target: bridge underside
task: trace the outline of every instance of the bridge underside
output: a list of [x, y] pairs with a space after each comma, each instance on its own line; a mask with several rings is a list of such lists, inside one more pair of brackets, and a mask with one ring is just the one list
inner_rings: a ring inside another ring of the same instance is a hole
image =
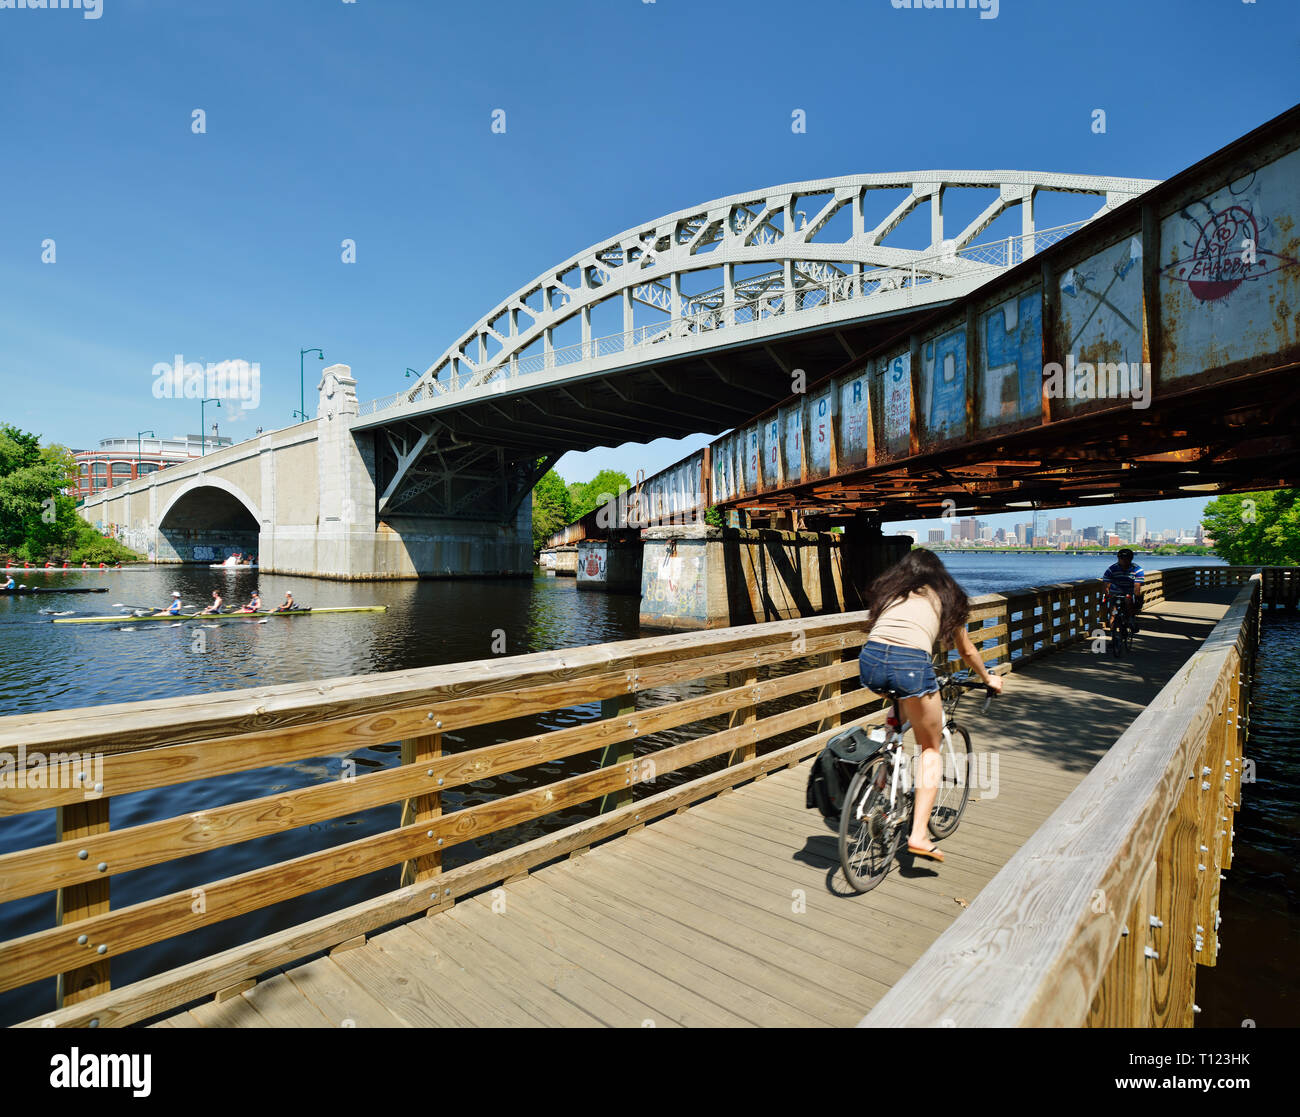
[[935, 306], [931, 304], [923, 309], [848, 323], [829, 330], [722, 348], [624, 368], [514, 394], [505, 391], [481, 396], [457, 407], [390, 421], [375, 430], [380, 519], [394, 514], [481, 518], [484, 509], [507, 518], [546, 470], [564, 453], [699, 434], [719, 434], [749, 420], [755, 413], [789, 398], [801, 386], [824, 378], [870, 349], [904, 332]]
[[1158, 408], [1136, 409], [1128, 404], [1075, 419], [1055, 422], [1009, 436], [975, 441], [942, 451], [730, 502], [727, 506], [756, 512], [788, 509], [821, 510], [871, 509], [883, 521], [940, 516], [945, 507], [956, 512], [993, 513], [1035, 506], [1057, 508], [1092, 504], [1123, 503], [1300, 486], [1300, 366], [1292, 365], [1267, 373], [1258, 373], [1160, 399]]

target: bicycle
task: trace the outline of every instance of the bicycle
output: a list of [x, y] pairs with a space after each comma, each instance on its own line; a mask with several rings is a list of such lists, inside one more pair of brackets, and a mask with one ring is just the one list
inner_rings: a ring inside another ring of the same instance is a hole
[[1134, 635], [1130, 610], [1132, 606], [1132, 594], [1110, 593], [1108, 597], [1108, 618], [1107, 627], [1110, 635], [1109, 644], [1112, 656], [1119, 657], [1127, 653], [1131, 648]]
[[[904, 837], [911, 831], [914, 799], [914, 790], [904, 738], [912, 726], [901, 721], [898, 695], [886, 692], [892, 700], [892, 711], [884, 726], [877, 726], [866, 736], [876, 747], [853, 776], [845, 794], [839, 829], [839, 854], [845, 878], [857, 893], [867, 892], [883, 880]], [[953, 673], [942, 681], [940, 689], [944, 707], [944, 721], [939, 750], [942, 763], [941, 780], [927, 828], [936, 841], [951, 835], [957, 828], [967, 803], [973, 752], [969, 730], [952, 720], [965, 689], [986, 689], [985, 711], [994, 692], [964, 671]]]

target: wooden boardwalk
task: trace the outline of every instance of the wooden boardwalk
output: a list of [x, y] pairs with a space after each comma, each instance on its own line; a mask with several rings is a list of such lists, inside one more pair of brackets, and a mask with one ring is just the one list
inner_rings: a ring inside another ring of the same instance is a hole
[[1133, 658], [1117, 661], [1079, 645], [1006, 677], [1006, 694], [983, 717], [969, 697], [962, 720], [972, 728], [980, 782], [958, 832], [944, 842], [945, 864], [915, 863], [904, 852], [881, 886], [865, 896], [848, 894], [838, 867], [836, 836], [803, 802], [808, 763], [779, 772], [429, 916], [375, 935], [363, 945], [292, 967], [228, 999], [204, 1003], [154, 1024], [161, 1027], [694, 1026], [852, 1026], [860, 1020], [1041, 825], [1208, 634], [1237, 590], [1196, 589], [1149, 612]]

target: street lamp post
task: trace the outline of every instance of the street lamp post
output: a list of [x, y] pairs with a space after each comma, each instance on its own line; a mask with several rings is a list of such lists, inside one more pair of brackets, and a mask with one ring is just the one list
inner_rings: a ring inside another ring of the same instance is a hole
[[311, 352], [317, 352], [321, 361], [324, 359], [323, 350], [319, 348], [308, 348], [306, 349], [300, 349], [300, 408], [294, 413], [306, 421], [305, 404], [304, 371], [303, 361], [306, 353]]
[[201, 436], [201, 456], [205, 456], [206, 450], [206, 440], [205, 417], [204, 410], [207, 402], [214, 402], [218, 408], [221, 406], [220, 399], [215, 397], [201, 400], [201, 422], [200, 426]]
[[136, 476], [139, 477], [140, 473], [140, 466], [142, 458], [142, 436], [147, 434], [152, 437], [156, 437], [154, 430], [138, 431], [137, 438], [137, 469]]

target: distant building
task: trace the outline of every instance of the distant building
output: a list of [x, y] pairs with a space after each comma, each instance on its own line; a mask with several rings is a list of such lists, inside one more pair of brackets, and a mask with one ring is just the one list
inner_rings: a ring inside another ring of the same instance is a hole
[[77, 465], [77, 485], [71, 494], [79, 501], [92, 494], [199, 456], [205, 448], [207, 452], [233, 444], [232, 438], [193, 434], [164, 439], [154, 437], [134, 438], [109, 438], [101, 440], [98, 450], [73, 451]]
[[959, 521], [960, 534], [959, 538], [963, 541], [974, 541], [977, 537], [978, 526], [978, 521], [973, 518], [967, 518]]
[[1133, 521], [1132, 541], [1136, 544], [1142, 544], [1146, 542], [1148, 533], [1147, 524], [1147, 518], [1143, 516], [1134, 516]]
[[1114, 534], [1124, 543], [1129, 543], [1133, 542], [1133, 525], [1131, 521], [1124, 519], [1115, 523]]
[[941, 529], [930, 529], [928, 532], [928, 542], [932, 544], [945, 542], [945, 532]]
[[1021, 546], [1026, 546], [1032, 531], [1031, 525], [1027, 523], [1020, 523], [1015, 525], [1015, 531], [1016, 543]]

